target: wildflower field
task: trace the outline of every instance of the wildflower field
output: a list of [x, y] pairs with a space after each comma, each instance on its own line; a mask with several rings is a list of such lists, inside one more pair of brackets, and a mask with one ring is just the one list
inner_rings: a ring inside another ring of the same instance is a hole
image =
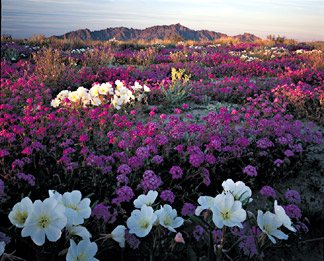
[[324, 107], [324, 53], [313, 46], [302, 44], [221, 43], [165, 44], [156, 43], [143, 45], [115, 42], [74, 44], [5, 42], [1, 42], [0, 163], [0, 260], [270, 260], [320, 260], [323, 256], [324, 151], [323, 147]]

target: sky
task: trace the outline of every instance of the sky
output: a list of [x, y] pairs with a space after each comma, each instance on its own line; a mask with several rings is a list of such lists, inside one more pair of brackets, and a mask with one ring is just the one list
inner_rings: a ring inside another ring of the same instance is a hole
[[42, 34], [46, 36], [59, 35], [75, 30], [88, 28], [92, 31], [104, 29], [111, 27], [125, 27], [137, 29], [143, 29], [157, 25], [169, 25], [179, 23], [193, 30], [207, 30], [224, 33], [230, 36], [246, 33], [252, 33], [259, 37], [266, 39], [267, 35], [281, 36], [299, 41], [309, 41], [324, 40], [324, 0], [1, 0], [1, 34], [10, 34], [13, 38], [20, 39], [30, 38], [34, 35]]

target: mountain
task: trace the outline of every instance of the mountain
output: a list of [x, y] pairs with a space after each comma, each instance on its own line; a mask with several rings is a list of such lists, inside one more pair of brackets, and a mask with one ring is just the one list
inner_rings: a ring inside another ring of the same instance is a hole
[[[212, 41], [221, 38], [228, 37], [228, 35], [222, 33], [206, 30], [193, 30], [186, 27], [178, 23], [179, 24], [157, 26], [153, 26], [145, 29], [136, 29], [123, 27], [119, 27], [109, 28], [97, 31], [91, 31], [88, 29], [83, 29], [66, 33], [64, 35], [56, 36], [52, 36], [51, 38], [61, 39], [76, 40], [95, 40], [106, 41], [114, 38], [119, 41], [140, 40], [150, 41], [155, 40], [166, 40], [170, 39], [183, 40], [206, 41]], [[241, 41], [246, 41], [250, 42], [256, 40], [260, 38], [252, 34], [246, 33], [242, 35], [233, 36], [233, 38], [239, 39]]]

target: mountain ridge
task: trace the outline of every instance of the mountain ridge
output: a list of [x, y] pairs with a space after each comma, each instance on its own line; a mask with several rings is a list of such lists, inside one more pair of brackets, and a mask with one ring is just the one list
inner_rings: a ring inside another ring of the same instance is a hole
[[[148, 41], [159, 40], [178, 40], [211, 41], [216, 40], [222, 38], [229, 37], [228, 35], [223, 33], [207, 30], [193, 30], [178, 23], [177, 24], [167, 25], [158, 25], [150, 27], [143, 29], [138, 29], [123, 27], [112, 27], [100, 30], [95, 31], [91, 31], [87, 28], [69, 32], [62, 35], [56, 36], [51, 36], [50, 38], [62, 39], [69, 40], [94, 40], [107, 41], [114, 38], [119, 41], [142, 40]], [[261, 38], [249, 33], [244, 33], [231, 37], [242, 41], [251, 42]]]

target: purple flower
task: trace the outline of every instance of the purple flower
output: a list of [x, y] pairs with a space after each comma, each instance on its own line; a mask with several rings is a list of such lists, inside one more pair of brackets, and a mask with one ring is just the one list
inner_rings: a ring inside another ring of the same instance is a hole
[[298, 219], [302, 217], [301, 211], [299, 207], [297, 205], [291, 204], [287, 206], [282, 206], [284, 209], [286, 213], [290, 218], [294, 218]]
[[139, 247], [140, 241], [134, 234], [130, 234], [128, 229], [126, 229], [125, 232], [125, 239], [129, 246], [133, 249], [137, 249]]
[[243, 171], [243, 173], [244, 173], [250, 176], [254, 177], [258, 175], [257, 171], [255, 167], [251, 165], [249, 165], [245, 167]]
[[161, 178], [156, 175], [152, 170], [146, 170], [143, 175], [143, 180], [140, 186], [143, 188], [145, 194], [148, 190], [157, 190], [157, 189], [162, 183]]
[[201, 226], [197, 225], [196, 227], [195, 225], [195, 230], [193, 231], [193, 235], [195, 239], [199, 242], [200, 240], [205, 241], [207, 238], [207, 233]]
[[274, 143], [270, 141], [266, 136], [265, 138], [263, 138], [257, 141], [257, 147], [264, 149], [268, 148], [269, 147], [273, 147], [274, 145]]
[[259, 193], [262, 195], [264, 195], [272, 197], [274, 199], [276, 198], [276, 194], [273, 188], [269, 186], [266, 186], [262, 187], [262, 188]]
[[182, 207], [181, 214], [183, 216], [185, 216], [189, 214], [191, 215], [195, 215], [195, 212], [196, 208], [193, 204], [189, 203], [184, 203], [184, 206]]
[[0, 202], [4, 202], [5, 200], [6, 195], [4, 191], [4, 183], [0, 178]]
[[172, 203], [174, 202], [175, 196], [173, 192], [169, 190], [165, 190], [161, 192], [160, 198], [164, 200], [164, 201], [168, 201], [168, 202]]
[[10, 153], [6, 150], [0, 150], [0, 157], [4, 157], [8, 155], [10, 155]]
[[88, 140], [88, 135], [81, 135], [79, 139], [79, 141], [83, 142], [87, 142]]
[[288, 199], [290, 202], [298, 204], [301, 203], [301, 198], [299, 193], [295, 190], [290, 190], [288, 191], [287, 191], [285, 195], [286, 199]]
[[198, 153], [200, 154], [194, 154], [190, 155], [189, 162], [189, 163], [195, 167], [199, 167], [204, 161], [204, 154], [202, 153]]
[[164, 145], [168, 143], [168, 139], [165, 135], [161, 135], [160, 134], [156, 135], [154, 139], [156, 140], [154, 141], [160, 145]]
[[155, 155], [152, 159], [151, 162], [158, 165], [162, 163], [164, 161], [163, 157], [159, 155]]
[[208, 154], [206, 154], [205, 157], [207, 163], [211, 164], [215, 164], [216, 163], [216, 159], [214, 155]]
[[150, 155], [146, 147], [140, 147], [136, 150], [136, 154], [139, 158], [144, 159], [150, 157]]
[[116, 193], [118, 197], [112, 200], [112, 204], [113, 203], [117, 205], [121, 205], [119, 204], [123, 202], [128, 202], [135, 196], [131, 187], [127, 186], [124, 186], [120, 188], [116, 191]]
[[129, 165], [134, 168], [136, 169], [140, 168], [143, 164], [143, 160], [140, 158], [136, 156], [131, 157], [128, 161], [128, 165]]
[[182, 154], [183, 152], [183, 145], [179, 145], [174, 148], [174, 149], [178, 151], [179, 154]]
[[17, 173], [17, 175], [18, 179], [22, 179], [27, 181], [31, 186], [34, 186], [35, 184], [35, 177], [33, 175], [29, 174], [25, 175], [27, 174], [21, 173]]
[[279, 159], [276, 159], [274, 162], [274, 166], [275, 164], [278, 168], [279, 167], [283, 164], [283, 160]]
[[210, 179], [210, 175], [208, 169], [204, 168], [202, 168], [201, 173], [201, 175], [203, 179], [203, 183], [207, 186], [209, 186], [211, 182]]
[[128, 178], [125, 174], [120, 174], [122, 175], [119, 175], [116, 177], [117, 181], [117, 186], [121, 186], [119, 185], [123, 184], [127, 185], [129, 183], [129, 179]]
[[175, 179], [180, 179], [182, 177], [183, 173], [182, 169], [178, 166], [172, 166], [172, 167], [169, 172], [171, 175], [172, 173], [172, 178]]
[[294, 152], [291, 151], [291, 150], [287, 150], [284, 152], [285, 156], [289, 157], [293, 157], [294, 156]]
[[99, 204], [97, 204], [93, 209], [91, 213], [91, 216], [96, 218], [98, 219], [102, 218], [103, 219], [105, 223], [114, 223], [116, 219], [117, 213], [117, 212], [114, 208], [114, 212], [112, 215], [109, 210], [112, 207], [110, 206], [106, 206], [101, 203]]
[[119, 166], [117, 170], [117, 173], [120, 173], [126, 175], [131, 173], [132, 171], [132, 170], [127, 164], [123, 164]]

